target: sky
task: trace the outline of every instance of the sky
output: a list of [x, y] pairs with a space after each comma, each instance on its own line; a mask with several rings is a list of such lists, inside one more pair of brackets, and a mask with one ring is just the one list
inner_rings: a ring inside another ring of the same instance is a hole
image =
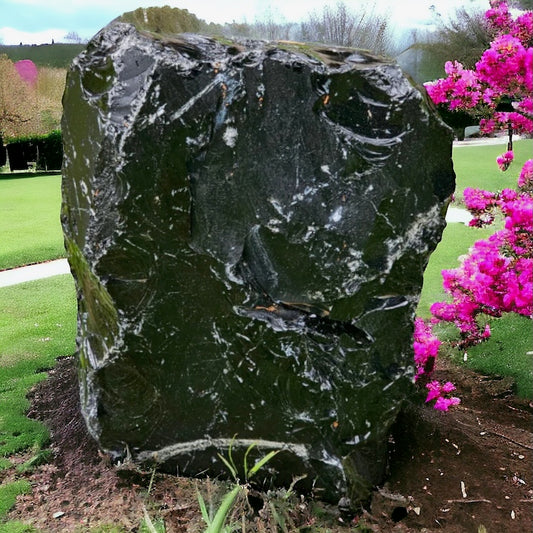
[[[266, 18], [270, 12], [275, 20], [290, 22], [304, 20], [310, 11], [320, 11], [325, 4], [335, 4], [337, 0], [135, 0], [0, 0], [0, 43], [8, 45], [13, 44], [39, 44], [55, 42], [65, 42], [65, 35], [69, 32], [75, 32], [84, 39], [89, 39], [112, 20], [124, 12], [143, 7], [168, 5], [185, 9], [208, 22], [222, 23], [235, 21], [240, 22], [252, 22]], [[399, 29], [429, 25], [435, 18], [431, 6], [444, 17], [454, 13], [455, 9], [460, 6], [480, 8], [484, 10], [490, 6], [487, 0], [375, 0], [377, 11], [388, 15], [393, 25]], [[357, 8], [363, 0], [345, 0], [345, 5]]]

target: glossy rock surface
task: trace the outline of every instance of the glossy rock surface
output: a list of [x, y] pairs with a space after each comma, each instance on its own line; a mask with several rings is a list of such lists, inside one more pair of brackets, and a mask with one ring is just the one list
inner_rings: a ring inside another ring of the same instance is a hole
[[404, 399], [411, 393], [413, 318], [428, 257], [440, 239], [447, 199], [454, 189], [450, 133], [396, 66], [359, 51], [259, 42], [224, 43], [188, 34], [165, 42], [137, 32], [131, 25], [115, 22], [100, 32], [71, 66], [65, 91], [63, 129], [65, 148], [62, 215], [67, 249], [79, 292], [78, 343], [82, 404], [87, 425], [102, 449], [119, 458], [129, 454], [137, 461], [154, 461], [183, 474], [225, 471], [216, 453], [225, 453], [232, 442], [237, 464], [250, 443], [258, 442], [258, 454], [280, 449], [265, 476], [277, 485], [304, 473], [326, 499], [337, 501], [343, 494], [356, 502], [383, 478], [388, 434]]

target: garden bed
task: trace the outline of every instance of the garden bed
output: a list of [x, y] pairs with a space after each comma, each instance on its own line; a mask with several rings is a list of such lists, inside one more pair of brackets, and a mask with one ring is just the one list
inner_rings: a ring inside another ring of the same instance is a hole
[[[337, 510], [309, 499], [292, 499], [292, 508], [285, 509], [287, 523], [302, 531], [343, 531], [358, 524], [360, 530], [383, 532], [470, 532], [483, 531], [492, 532], [533, 530], [532, 450], [533, 403], [514, 397], [511, 380], [484, 376], [454, 366], [441, 359], [440, 363], [444, 368], [435, 372], [435, 378], [455, 382], [463, 403], [446, 414], [421, 406], [413, 406], [399, 419], [391, 445], [391, 464], [389, 480], [375, 494], [370, 508], [357, 517], [340, 516]], [[49, 377], [32, 390], [30, 415], [46, 423], [52, 431], [53, 460], [24, 475], [33, 487], [32, 493], [19, 496], [9, 518], [31, 523], [43, 531], [84, 531], [102, 524], [113, 524], [118, 528], [105, 531], [138, 531], [146, 509], [153, 520], [163, 519], [167, 532], [202, 531], [205, 527], [202, 522], [197, 499], [197, 489], [214, 500], [228, 489], [223, 483], [206, 480], [200, 481], [112, 466], [107, 457], [99, 453], [87, 433], [80, 412], [73, 357], [60, 360]], [[269, 531], [274, 519], [264, 504], [267, 498], [256, 492], [252, 498], [256, 514], [249, 507], [247, 531]], [[247, 510], [245, 503], [241, 503], [239, 511]]]

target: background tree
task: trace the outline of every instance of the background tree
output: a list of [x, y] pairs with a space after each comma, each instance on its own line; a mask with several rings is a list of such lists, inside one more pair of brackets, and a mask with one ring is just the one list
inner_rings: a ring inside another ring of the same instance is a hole
[[80, 44], [85, 41], [83, 39], [77, 32], [73, 31], [69, 31], [64, 37], [65, 41], [68, 41], [73, 43]]
[[10, 138], [36, 134], [45, 134], [60, 127], [62, 108], [61, 100], [65, 85], [66, 69], [43, 67], [38, 69], [38, 76], [35, 85], [26, 83], [20, 76], [15, 67], [13, 62], [4, 55], [0, 55], [0, 136], [4, 142]]
[[416, 70], [408, 72], [419, 82], [423, 82], [442, 77], [444, 73], [443, 65], [452, 56], [468, 68], [473, 68], [481, 55], [489, 46], [492, 39], [492, 35], [486, 23], [483, 11], [479, 10], [472, 11], [465, 7], [461, 7], [455, 11], [454, 17], [444, 20], [439, 14], [435, 14], [437, 27], [435, 31], [418, 32], [412, 35], [412, 41], [406, 49], [411, 55], [416, 54], [417, 59]]
[[441, 21], [434, 35], [433, 39], [425, 44], [425, 49], [436, 59], [440, 60], [443, 64], [451, 57], [455, 58], [468, 68], [473, 68], [484, 51], [489, 47], [492, 37], [485, 21], [484, 12], [480, 10], [468, 11], [464, 6], [455, 11], [455, 15], [448, 20]]
[[38, 118], [39, 122], [36, 133], [47, 133], [53, 130], [60, 129], [60, 125], [62, 113], [62, 96], [65, 88], [66, 76], [66, 69], [60, 68], [40, 67], [37, 82], [35, 89], [37, 98]]
[[19, 75], [12, 61], [8, 59], [6, 55], [0, 55], [0, 137], [5, 141], [9, 137], [14, 137], [31, 133], [32, 129], [35, 125], [35, 120], [38, 115], [38, 110], [36, 94], [29, 85], [24, 82]]
[[292, 23], [288, 23], [282, 18], [276, 17], [271, 8], [267, 7], [261, 17], [259, 17], [251, 27], [251, 36], [255, 38], [271, 40], [290, 40], [292, 29], [295, 25]]
[[321, 12], [314, 12], [309, 15], [307, 20], [300, 25], [299, 40], [367, 49], [377, 53], [392, 56], [395, 52], [395, 43], [389, 22], [386, 16], [375, 13], [374, 4], [365, 3], [354, 11], [350, 10], [342, 0], [333, 7], [325, 6]]

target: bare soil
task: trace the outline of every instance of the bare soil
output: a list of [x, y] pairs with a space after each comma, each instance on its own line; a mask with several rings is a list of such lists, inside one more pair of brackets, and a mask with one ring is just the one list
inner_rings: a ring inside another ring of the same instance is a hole
[[[529, 533], [533, 531], [533, 437], [533, 403], [515, 398], [509, 380], [479, 375], [448, 363], [445, 368], [437, 371], [435, 377], [455, 382], [462, 400], [461, 405], [447, 413], [441, 413], [424, 406], [412, 406], [399, 419], [392, 438], [389, 478], [384, 486], [376, 489], [370, 507], [356, 516], [349, 516], [308, 496], [279, 498], [286, 508], [275, 507], [284, 520], [288, 531], [349, 531], [402, 532], [449, 532]], [[229, 487], [218, 481], [189, 479], [138, 470], [133, 467], [115, 467], [97, 448], [87, 432], [80, 414], [74, 358], [60, 359], [47, 379], [32, 390], [29, 416], [43, 421], [51, 430], [52, 460], [23, 475], [32, 483], [32, 493], [20, 496], [8, 519], [25, 521], [46, 532], [82, 532], [99, 526], [113, 524], [123, 531], [138, 532], [145, 513], [153, 520], [163, 519], [167, 532], [191, 532], [204, 530], [197, 498], [198, 489], [209, 502], [215, 502]], [[282, 531], [279, 518], [273, 514], [271, 503], [279, 494], [265, 494], [251, 490], [237, 504], [232, 521], [246, 514], [246, 531]]]

